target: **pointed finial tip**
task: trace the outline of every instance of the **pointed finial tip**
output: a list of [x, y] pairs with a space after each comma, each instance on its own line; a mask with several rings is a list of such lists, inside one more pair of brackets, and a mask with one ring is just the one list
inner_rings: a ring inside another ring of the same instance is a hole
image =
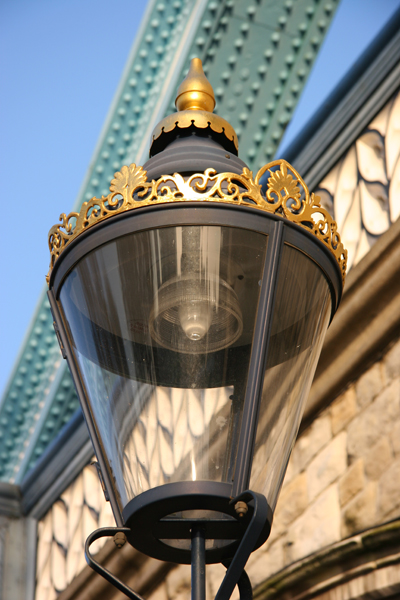
[[189, 110], [204, 110], [212, 113], [215, 106], [215, 98], [212, 86], [206, 77], [203, 70], [201, 59], [195, 58], [191, 60], [189, 71], [186, 77], [179, 87], [175, 103], [178, 111]]

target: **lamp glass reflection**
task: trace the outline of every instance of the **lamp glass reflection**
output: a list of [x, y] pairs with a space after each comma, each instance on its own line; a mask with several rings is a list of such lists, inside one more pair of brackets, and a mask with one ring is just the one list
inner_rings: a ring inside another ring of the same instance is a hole
[[232, 481], [252, 343], [268, 236], [238, 228], [213, 226], [183, 226], [163, 228], [129, 234], [104, 244], [81, 259], [66, 278], [60, 293], [59, 303], [96, 428], [102, 441], [105, 459], [115, 484], [120, 510], [135, 496], [148, 489], [169, 482], [189, 480]]

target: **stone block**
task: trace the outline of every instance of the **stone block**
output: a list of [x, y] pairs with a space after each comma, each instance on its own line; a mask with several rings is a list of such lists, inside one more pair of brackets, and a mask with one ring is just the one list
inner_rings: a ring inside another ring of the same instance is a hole
[[326, 445], [327, 445], [332, 437], [330, 415], [325, 413], [313, 421], [310, 427], [306, 429], [298, 439], [293, 451], [293, 460], [297, 466], [298, 471], [302, 471], [304, 468], [319, 451]]
[[393, 513], [395, 509], [400, 508], [400, 459], [397, 459], [382, 476], [379, 481], [379, 514], [382, 519]]
[[270, 546], [267, 552], [257, 552], [253, 554], [246, 570], [250, 578], [253, 588], [262, 582], [267, 578], [276, 573], [284, 567], [284, 558], [283, 541], [279, 540]]
[[330, 441], [330, 442], [313, 460], [308, 467], [306, 471], [307, 475], [308, 499], [312, 500], [345, 472], [347, 468], [347, 453], [346, 449], [347, 433], [343, 431]]
[[396, 378], [400, 378], [400, 341], [399, 339], [393, 347], [388, 351], [383, 360], [383, 364], [386, 381], [389, 382]]
[[338, 488], [336, 484], [333, 484], [319, 496], [295, 522], [291, 526], [288, 532], [284, 558], [285, 564], [289, 564], [294, 561], [304, 557], [340, 539], [340, 514]]
[[372, 481], [367, 483], [366, 487], [358, 494], [354, 498], [346, 507], [343, 512], [342, 525], [342, 537], [347, 537], [371, 526], [377, 523], [377, 483]]
[[349, 468], [339, 481], [339, 497], [341, 506], [345, 505], [357, 494], [363, 489], [365, 484], [364, 467], [364, 462], [362, 458], [358, 458]]
[[188, 565], [179, 565], [178, 567], [169, 572], [165, 580], [167, 596], [169, 600], [186, 600], [190, 596], [191, 582], [191, 567]]
[[307, 484], [307, 477], [305, 472], [303, 472], [282, 488], [275, 513], [274, 522], [279, 522], [284, 528], [288, 525], [302, 513], [306, 508], [308, 503]]
[[367, 371], [360, 377], [356, 384], [356, 392], [358, 405], [362, 408], [367, 407], [381, 391], [384, 385], [381, 368], [381, 363], [377, 362]]
[[348, 451], [351, 462], [359, 457], [365, 457], [373, 445], [377, 443], [381, 436], [390, 435], [395, 422], [400, 418], [400, 381], [396, 379], [375, 398], [375, 400], [350, 423], [347, 429], [348, 435]]
[[365, 458], [365, 471], [368, 478], [372, 480], [377, 480], [389, 467], [393, 459], [393, 456], [388, 437], [385, 436], [380, 439], [371, 449], [367, 454]]
[[398, 423], [395, 423], [394, 427], [391, 433], [390, 437], [393, 451], [396, 456], [400, 454], [400, 421], [396, 422]]
[[[207, 598], [214, 599], [221, 584], [226, 572], [226, 568], [221, 564], [213, 564], [206, 567], [206, 593]], [[189, 594], [186, 599], [190, 598]]]
[[165, 583], [163, 582], [151, 595], [147, 597], [147, 600], [169, 600], [168, 597]]
[[331, 416], [332, 432], [334, 436], [345, 427], [358, 412], [357, 407], [356, 393], [354, 386], [352, 386], [335, 400], [331, 407]]

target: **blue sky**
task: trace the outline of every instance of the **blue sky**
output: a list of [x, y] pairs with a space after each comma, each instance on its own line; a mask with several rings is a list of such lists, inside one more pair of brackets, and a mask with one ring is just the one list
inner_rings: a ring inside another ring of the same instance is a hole
[[[48, 265], [47, 232], [60, 213], [71, 209], [77, 196], [147, 3], [145, 0], [56, 0], [0, 0], [0, 139], [1, 211], [0, 262], [0, 396], [6, 384], [44, 284]], [[342, 0], [281, 146], [282, 151], [290, 142], [391, 15], [400, 5], [400, 0]]]

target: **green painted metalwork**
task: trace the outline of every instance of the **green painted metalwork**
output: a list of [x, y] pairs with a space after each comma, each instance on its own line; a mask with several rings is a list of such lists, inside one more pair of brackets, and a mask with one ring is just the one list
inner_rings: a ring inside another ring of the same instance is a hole
[[[197, 56], [203, 59], [205, 71], [214, 88], [217, 101], [216, 112], [231, 122], [239, 136], [241, 157], [253, 168], [257, 168], [272, 158], [295, 106], [336, 7], [338, 0], [208, 0], [151, 0], [145, 18], [129, 59], [81, 192], [75, 204], [75, 210], [84, 201], [108, 192], [108, 185], [115, 171], [124, 164], [145, 162], [152, 127], [173, 108], [177, 84], [187, 71], [190, 58]], [[44, 291], [0, 406], [0, 479], [6, 481], [20, 480], [25, 472], [33, 465], [71, 416], [78, 404], [69, 373], [60, 356], [47, 300]]]
[[[338, 3], [338, 1], [314, 0], [302, 1], [298, 0], [266, 1], [228, 0], [222, 2], [209, 2], [204, 18], [197, 30], [181, 78], [187, 72], [190, 57], [198, 56], [203, 59], [205, 73], [213, 86], [217, 101], [216, 112], [233, 125], [239, 137], [239, 155], [253, 169], [258, 169], [272, 159], [293, 112]], [[166, 114], [174, 107], [172, 102]]]

